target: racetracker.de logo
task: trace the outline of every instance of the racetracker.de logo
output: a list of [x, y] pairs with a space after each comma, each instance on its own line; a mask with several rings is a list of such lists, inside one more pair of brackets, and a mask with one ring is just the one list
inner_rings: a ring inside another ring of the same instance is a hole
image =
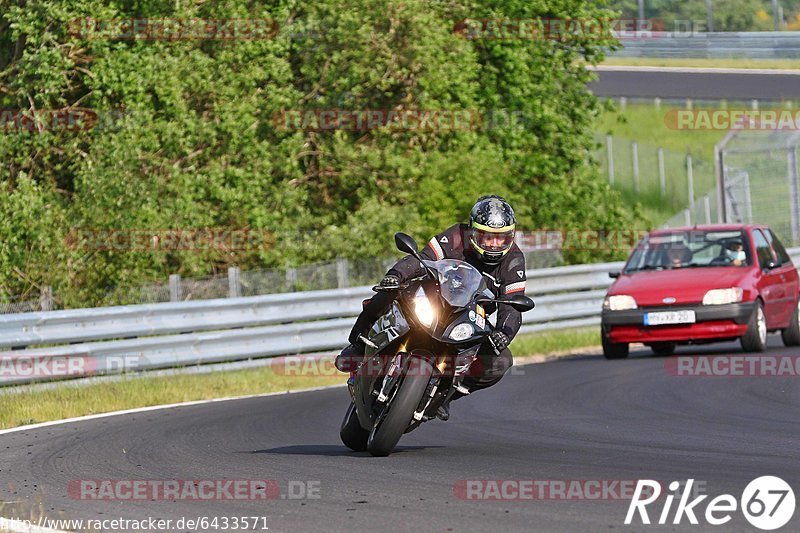
[[227, 251], [250, 250], [263, 250], [272, 248], [275, 242], [275, 235], [268, 230], [219, 228], [183, 229], [108, 229], [72, 228], [65, 238], [67, 246], [71, 249], [111, 251], [197, 251], [216, 250]]
[[[275, 374], [289, 376], [334, 376], [343, 374], [334, 366], [334, 359], [329, 357], [314, 355], [281, 356], [278, 360], [272, 361], [270, 367]], [[383, 377], [387, 375], [393, 375], [400, 370], [396, 365], [397, 359], [387, 364], [379, 357], [371, 357], [365, 359], [355, 374], [364, 377]], [[440, 359], [437, 367], [439, 371], [446, 374], [458, 370], [460, 375], [469, 376], [481, 376], [485, 370], [484, 365], [479, 358], [473, 361], [467, 370], [459, 368], [459, 364], [463, 364], [467, 361], [459, 361], [458, 356], [447, 356]], [[407, 377], [421, 376], [426, 378], [430, 375], [428, 367], [419, 364], [420, 359], [412, 356], [403, 361], [401, 356], [400, 363], [403, 368], [403, 375]], [[512, 375], [522, 375], [525, 371], [523, 366], [512, 366], [508, 372]]]
[[137, 370], [148, 364], [147, 358], [138, 354], [114, 356], [91, 356], [87, 354], [54, 355], [42, 354], [18, 354], [5, 352], [0, 354], [0, 380], [19, 378], [35, 380], [36, 379], [61, 378], [133, 371]]
[[266, 479], [209, 479], [187, 480], [163, 479], [85, 479], [69, 481], [67, 490], [69, 497], [76, 500], [143, 501], [165, 501], [186, 500], [190, 501], [231, 500], [320, 499], [320, 481], [290, 480], [285, 483], [285, 488], [278, 480]]
[[709, 356], [679, 356], [666, 359], [664, 363], [665, 370], [669, 375], [679, 377], [800, 377], [800, 356], [768, 355], [723, 355]]
[[273, 123], [276, 129], [287, 131], [310, 131], [317, 132], [341, 130], [352, 131], [367, 131], [380, 128], [387, 128], [393, 130], [432, 131], [469, 131], [482, 128], [488, 119], [478, 110], [462, 110], [370, 109], [366, 110], [350, 109], [309, 109], [307, 110], [287, 110], [276, 112], [273, 116]]
[[564, 480], [530, 479], [474, 480], [458, 480], [453, 487], [453, 493], [456, 498], [464, 500], [493, 500], [512, 501], [535, 500], [630, 500], [634, 495], [638, 480]]
[[276, 21], [269, 19], [232, 19], [172, 18], [150, 19], [96, 19], [87, 17], [74, 19], [68, 24], [68, 34], [74, 38], [85, 39], [126, 40], [257, 40], [273, 39], [278, 33], [279, 27]]
[[617, 230], [602, 230], [545, 229], [520, 232], [516, 233], [516, 242], [522, 249], [571, 250], [617, 250], [630, 251], [634, 249], [639, 241], [647, 235], [650, 231], [633, 229]]
[[574, 18], [529, 18], [525, 19], [505, 18], [466, 18], [454, 24], [453, 33], [470, 40], [552, 40], [561, 41], [579, 39], [653, 39], [653, 25], [650, 20], [640, 19]]
[[678, 130], [686, 130], [707, 131], [712, 130], [725, 131], [732, 130], [793, 131], [800, 131], [800, 110], [791, 110], [787, 109], [779, 110], [715, 109], [671, 109], [664, 115], [664, 123], [669, 129]]
[[85, 131], [93, 129], [100, 120], [97, 112], [91, 109], [83, 108], [37, 109], [10, 109], [0, 109], [0, 132], [32, 132], [55, 131]]

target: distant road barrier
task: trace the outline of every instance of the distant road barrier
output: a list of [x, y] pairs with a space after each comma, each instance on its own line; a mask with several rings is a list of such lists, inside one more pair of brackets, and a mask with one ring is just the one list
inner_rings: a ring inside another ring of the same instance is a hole
[[735, 32], [693, 33], [657, 32], [650, 38], [623, 40], [621, 49], [614, 52], [611, 57], [690, 58], [737, 58], [760, 59], [797, 59], [800, 55], [800, 32], [783, 31], [781, 32]]

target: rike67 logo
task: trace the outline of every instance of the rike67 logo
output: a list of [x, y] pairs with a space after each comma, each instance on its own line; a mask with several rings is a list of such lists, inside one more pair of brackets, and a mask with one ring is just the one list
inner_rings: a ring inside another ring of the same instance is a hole
[[[690, 501], [694, 479], [688, 479], [685, 485], [685, 490], [680, 490], [682, 484], [677, 481], [671, 482], [668, 487], [672, 494], [668, 493], [664, 499], [664, 504], [656, 523], [665, 526], [669, 520], [675, 495], [679, 495], [679, 501], [675, 509], [671, 524], [678, 525], [685, 516], [690, 524], [698, 525], [698, 514], [710, 525], [722, 525], [728, 523], [739, 507], [750, 525], [762, 530], [775, 530], [788, 523], [795, 511], [795, 495], [790, 485], [780, 478], [773, 476], [762, 476], [751, 481], [744, 490], [739, 501], [731, 494], [722, 494], [707, 502], [704, 513], [701, 513], [701, 504], [709, 495], [700, 495]], [[642, 524], [652, 524], [647, 507], [657, 501], [662, 495], [662, 488], [660, 482], [653, 480], [638, 480], [624, 523], [631, 525], [637, 512]]]

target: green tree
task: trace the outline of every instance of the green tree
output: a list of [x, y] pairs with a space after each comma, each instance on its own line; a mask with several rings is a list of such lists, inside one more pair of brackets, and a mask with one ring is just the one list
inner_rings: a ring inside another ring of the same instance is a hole
[[[422, 241], [449, 224], [463, 219], [477, 195], [500, 191], [516, 206], [521, 228], [612, 229], [639, 224], [634, 206], [625, 206], [603, 180], [591, 159], [591, 130], [600, 105], [585, 87], [593, 75], [582, 66], [599, 62], [614, 43], [608, 36], [578, 35], [558, 40], [469, 40], [453, 29], [464, 18], [608, 18], [612, 13], [584, 0], [555, 0], [434, 3], [416, 0], [399, 3], [386, 0], [283, 0], [266, 6], [240, 0], [221, 3], [193, 3], [158, 0], [108, 3], [94, 0], [0, 0], [0, 108], [36, 110], [90, 108], [103, 119], [95, 128], [74, 130], [6, 131], [0, 133], [0, 178], [6, 197], [1, 203], [0, 291], [20, 295], [38, 285], [51, 284], [66, 306], [115, 301], [104, 296], [116, 287], [133, 286], [174, 273], [193, 275], [212, 273], [234, 264], [245, 268], [290, 265], [338, 257], [380, 257], [394, 253], [391, 235], [402, 228]], [[247, 228], [275, 233], [274, 247], [247, 251], [140, 251], [75, 248], [70, 229], [146, 229], [207, 227]], [[281, 29], [274, 38], [243, 40], [115, 40], [75, 35], [76, 18], [103, 20], [138, 18], [273, 19]], [[365, 130], [316, 131], [284, 127], [282, 112], [326, 110], [468, 110], [486, 118], [481, 127], [447, 130], [382, 127]], [[568, 262], [619, 257], [611, 253], [569, 253]]]

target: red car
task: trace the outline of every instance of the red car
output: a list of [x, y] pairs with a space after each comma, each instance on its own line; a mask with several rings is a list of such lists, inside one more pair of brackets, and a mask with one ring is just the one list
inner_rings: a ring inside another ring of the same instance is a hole
[[708, 225], [653, 231], [638, 243], [621, 272], [613, 272], [609, 275], [616, 280], [609, 289], [603, 303], [601, 326], [603, 352], [607, 359], [627, 358], [630, 343], [644, 343], [658, 355], [670, 355], [678, 344], [695, 344], [740, 339], [743, 350], [757, 352], [765, 350], [767, 332], [780, 330], [785, 346], [800, 346], [800, 322], [798, 274], [784, 246], [768, 227], [761, 225]]

